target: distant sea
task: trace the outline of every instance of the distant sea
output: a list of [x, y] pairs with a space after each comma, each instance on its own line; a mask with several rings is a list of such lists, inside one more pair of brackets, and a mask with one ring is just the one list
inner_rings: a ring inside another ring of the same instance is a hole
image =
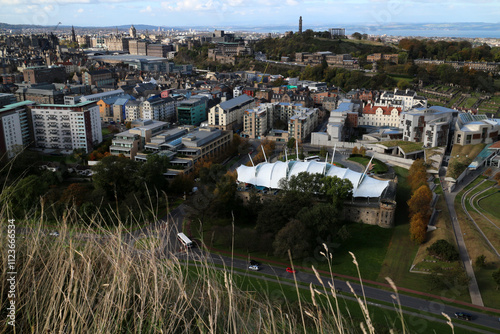
[[[475, 38], [500, 38], [500, 31], [474, 30], [446, 30], [442, 29], [438, 30], [398, 30], [392, 29], [388, 30], [384, 29], [376, 29], [365, 33], [376, 35], [407, 36], [437, 37], [452, 37]], [[347, 30], [346, 32], [348, 35], [349, 33]]]
[[[371, 35], [413, 36], [430, 37], [451, 37], [474, 38], [496, 38], [500, 39], [500, 30], [490, 27], [490, 29], [467, 29], [467, 27], [463, 27], [460, 29], [427, 27], [429, 28], [419, 28], [413, 29], [409, 27], [399, 28], [393, 27], [363, 26], [359, 25], [351, 26], [345, 26], [339, 25], [346, 28], [346, 34], [350, 35], [355, 32], [364, 33]], [[284, 26], [278, 26], [274, 27], [268, 26], [266, 27], [257, 27], [249, 28], [249, 30], [261, 32], [268, 32], [283, 33], [291, 30], [296, 31], [298, 27]], [[316, 31], [323, 31], [328, 30], [329, 27], [323, 26], [316, 26], [310, 28]]]

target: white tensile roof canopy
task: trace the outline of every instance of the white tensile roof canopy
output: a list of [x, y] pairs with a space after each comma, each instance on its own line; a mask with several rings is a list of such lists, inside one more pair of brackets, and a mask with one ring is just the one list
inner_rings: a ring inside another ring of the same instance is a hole
[[347, 168], [341, 168], [325, 162], [309, 161], [310, 162], [294, 161], [282, 162], [281, 160], [273, 163], [264, 162], [252, 167], [240, 165], [237, 169], [239, 183], [240, 182], [251, 184], [255, 186], [279, 189], [279, 181], [284, 178], [288, 179], [293, 175], [297, 175], [301, 172], [307, 172], [313, 174], [318, 173], [327, 176], [336, 176], [342, 179], [349, 179], [353, 185], [353, 197], [365, 197], [374, 198], [381, 197], [383, 193], [389, 184], [389, 181], [384, 181], [373, 178], [358, 172], [353, 171]]

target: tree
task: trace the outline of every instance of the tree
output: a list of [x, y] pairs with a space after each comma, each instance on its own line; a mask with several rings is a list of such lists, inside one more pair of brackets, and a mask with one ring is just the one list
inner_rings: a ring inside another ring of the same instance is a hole
[[278, 257], [285, 258], [288, 256], [288, 251], [290, 249], [293, 259], [302, 258], [307, 256], [311, 250], [311, 246], [308, 241], [310, 236], [310, 232], [306, 224], [297, 219], [293, 219], [285, 225], [277, 234], [274, 243], [273, 241], [274, 255]]
[[413, 215], [410, 220], [410, 238], [418, 244], [423, 244], [421, 243], [425, 242], [427, 229], [428, 218], [423, 214], [422, 213], [418, 213], [418, 214]]
[[362, 34], [358, 32], [354, 32], [352, 35], [353, 38], [359, 40], [363, 39], [362, 38]]
[[142, 189], [145, 194], [147, 189], [151, 194], [156, 194], [156, 191], [166, 190], [168, 186], [168, 182], [163, 174], [166, 172], [169, 166], [169, 161], [168, 157], [156, 154], [152, 154], [147, 157], [147, 161], [139, 165], [136, 176], [134, 180], [136, 184], [136, 189]]
[[366, 148], [363, 146], [361, 146], [358, 152], [358, 154], [361, 154], [359, 155], [365, 156], [366, 152]]
[[355, 154], [359, 154], [359, 151], [357, 146], [354, 146], [352, 150], [352, 154], [355, 155]]
[[411, 87], [410, 83], [406, 80], [405, 80], [402, 79], [397, 82], [397, 87], [401, 90], [405, 90]]
[[443, 239], [440, 239], [427, 248], [427, 252], [431, 255], [436, 257], [444, 261], [455, 261], [459, 259], [459, 254], [455, 247], [447, 241]]
[[492, 273], [492, 277], [497, 286], [496, 289], [498, 290], [499, 285], [500, 287], [500, 269], [497, 270]]
[[414, 192], [408, 203], [410, 214], [412, 216], [418, 213], [422, 213], [424, 216], [429, 217], [430, 213], [431, 203], [433, 197], [432, 192], [427, 184], [424, 184]]
[[331, 202], [336, 209], [339, 210], [344, 202], [352, 197], [353, 186], [350, 180], [346, 179], [342, 179], [336, 176], [328, 176], [323, 178], [323, 186], [320, 193], [323, 193], [330, 198]]
[[125, 198], [128, 193], [137, 191], [136, 185], [133, 180], [136, 178], [138, 170], [138, 163], [127, 158], [122, 158], [115, 156], [109, 156], [102, 159], [101, 162], [93, 167], [94, 174], [93, 179], [94, 185], [96, 189], [102, 189], [107, 195], [108, 199], [112, 199], [116, 198], [121, 199]]
[[40, 198], [45, 194], [48, 189], [48, 186], [43, 180], [40, 176], [34, 175], [29, 175], [18, 182], [12, 185], [7, 189], [5, 198], [2, 196], [5, 200], [9, 201], [13, 204], [14, 208], [19, 208], [24, 210], [28, 210], [40, 203]]
[[73, 203], [78, 207], [79, 207], [86, 201], [87, 195], [89, 191], [88, 187], [84, 184], [80, 183], [72, 183], [65, 189], [61, 197], [61, 201], [63, 201]]
[[484, 268], [486, 265], [486, 259], [485, 255], [482, 254], [477, 257], [475, 263], [478, 268]]

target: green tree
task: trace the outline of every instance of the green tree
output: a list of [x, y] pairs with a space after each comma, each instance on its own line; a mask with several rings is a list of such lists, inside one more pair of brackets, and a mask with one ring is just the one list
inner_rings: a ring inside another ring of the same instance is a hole
[[138, 172], [138, 163], [129, 159], [115, 156], [110, 156], [102, 159], [101, 162], [93, 167], [94, 173], [93, 178], [94, 185], [96, 189], [100, 189], [104, 191], [108, 199], [122, 199], [126, 197], [126, 195], [137, 190], [136, 184], [134, 181]]
[[310, 232], [306, 224], [297, 219], [293, 219], [285, 225], [277, 234], [274, 243], [273, 241], [274, 255], [278, 257], [285, 258], [288, 256], [288, 250], [290, 250], [293, 259], [296, 259], [305, 257], [311, 252], [311, 246], [308, 241], [310, 237]]
[[500, 269], [497, 270], [492, 273], [492, 277], [497, 286], [497, 288], [496, 286], [497, 291], [500, 285]]
[[485, 255], [482, 254], [477, 257], [475, 263], [478, 268], [484, 268], [486, 265], [486, 259]]
[[46, 192], [48, 190], [48, 186], [43, 180], [40, 176], [34, 175], [29, 175], [18, 182], [12, 185], [7, 189], [6, 194], [3, 199], [11, 203], [15, 209], [18, 208], [20, 213], [23, 210], [29, 210], [32, 208], [37, 206], [40, 202], [41, 198]]
[[344, 202], [352, 197], [353, 186], [350, 180], [346, 179], [342, 179], [336, 176], [328, 176], [323, 178], [323, 185], [321, 191], [323, 193], [330, 198], [331, 202], [336, 210], [340, 210]]
[[296, 146], [295, 142], [296, 142], [295, 138], [293, 137], [289, 138], [289, 139], [287, 143], [287, 148], [291, 150], [294, 150]]

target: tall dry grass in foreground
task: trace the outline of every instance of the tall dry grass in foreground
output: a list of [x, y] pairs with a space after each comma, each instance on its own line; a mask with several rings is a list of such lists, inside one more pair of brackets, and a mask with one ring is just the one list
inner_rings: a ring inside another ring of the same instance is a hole
[[[79, 233], [70, 232], [68, 227], [82, 221], [74, 212], [60, 219], [59, 236], [50, 236], [42, 226], [43, 220], [38, 216], [27, 217], [34, 227], [17, 233], [16, 250], [17, 284], [15, 333], [307, 333], [371, 333], [375, 331], [364, 301], [358, 298], [365, 318], [363, 322], [353, 321], [348, 312], [342, 313], [334, 286], [330, 283], [323, 283], [323, 287], [318, 289], [311, 287], [310, 292], [296, 289], [300, 303], [291, 303], [282, 298], [273, 300], [272, 293], [250, 293], [239, 288], [235, 281], [235, 275], [231, 269], [221, 270], [215, 268], [206, 257], [195, 261], [169, 254], [159, 256], [157, 251], [137, 251], [131, 245], [129, 232], [119, 229], [114, 232], [84, 226]], [[2, 228], [0, 250], [3, 265], [0, 277], [1, 306], [0, 333], [14, 333], [14, 328], [6, 324], [7, 288], [7, 255], [6, 228]], [[8, 218], [6, 206], [0, 209], [0, 220], [4, 226]], [[95, 216], [92, 226], [99, 226], [99, 216]], [[307, 302], [305, 297], [311, 298], [312, 302]]]

